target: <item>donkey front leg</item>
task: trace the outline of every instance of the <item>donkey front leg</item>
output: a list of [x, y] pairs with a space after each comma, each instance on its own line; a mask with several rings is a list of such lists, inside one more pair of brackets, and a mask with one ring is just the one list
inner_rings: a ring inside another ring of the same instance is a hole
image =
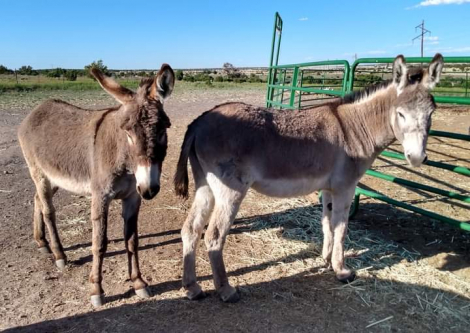
[[332, 197], [329, 191], [322, 191], [322, 221], [323, 241], [323, 245], [322, 256], [328, 268], [331, 268], [331, 259], [333, 248], [333, 232], [331, 226], [332, 204]]
[[146, 282], [142, 278], [139, 267], [138, 252], [138, 216], [141, 203], [141, 196], [136, 192], [131, 196], [123, 200], [122, 201], [122, 216], [124, 220], [124, 237], [125, 245], [128, 257], [128, 265], [129, 277], [133, 284], [136, 295], [142, 298], [146, 298], [150, 297]]
[[103, 260], [107, 247], [107, 218], [109, 206], [111, 199], [105, 195], [98, 193], [97, 194], [93, 193], [92, 196], [91, 217], [92, 223], [92, 249], [93, 259], [92, 268], [89, 279], [91, 284], [91, 302], [94, 307], [97, 307], [102, 305], [104, 301], [104, 291], [102, 288], [102, 268]]
[[355, 278], [355, 273], [346, 267], [344, 261], [344, 243], [347, 229], [350, 205], [354, 194], [355, 186], [354, 187], [333, 192], [332, 197], [332, 215], [331, 224], [333, 231], [333, 235], [332, 266], [338, 280], [344, 283], [351, 283]]

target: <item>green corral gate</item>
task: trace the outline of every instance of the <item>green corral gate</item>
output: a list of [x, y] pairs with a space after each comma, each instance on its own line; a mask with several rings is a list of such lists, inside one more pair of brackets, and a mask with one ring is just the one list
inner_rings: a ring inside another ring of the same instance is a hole
[[[267, 85], [266, 106], [270, 107], [292, 109], [302, 109], [316, 104], [325, 100], [344, 96], [352, 91], [388, 78], [391, 74], [391, 68], [394, 58], [359, 58], [351, 66], [347, 60], [339, 60], [312, 62], [283, 65], [278, 64], [280, 51], [283, 23], [280, 15], [276, 12], [275, 17]], [[445, 63], [459, 64], [461, 71], [455, 74], [453, 79], [442, 81], [432, 92], [437, 103], [450, 103], [464, 105], [470, 105], [470, 86], [469, 81], [470, 57], [445, 57]], [[369, 197], [448, 223], [466, 231], [470, 231], [470, 221], [461, 221], [420, 208], [386, 196], [374, 191], [357, 187], [350, 215], [352, 216], [358, 211], [360, 194]], [[470, 204], [470, 196], [425, 185], [369, 169], [366, 174], [381, 179], [465, 202]], [[428, 160], [425, 164], [437, 168], [444, 169], [465, 176], [470, 176], [470, 170], [465, 167]], [[430, 136], [450, 138], [470, 142], [470, 135], [430, 130]], [[417, 64], [428, 63], [433, 59], [429, 57], [412, 57], [406, 58], [407, 64]], [[405, 160], [403, 154], [390, 151], [383, 151], [382, 156], [396, 159]]]

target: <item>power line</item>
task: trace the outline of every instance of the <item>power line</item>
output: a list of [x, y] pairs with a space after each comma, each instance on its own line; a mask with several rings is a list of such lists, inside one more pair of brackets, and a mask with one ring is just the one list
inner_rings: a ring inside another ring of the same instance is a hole
[[412, 44], [416, 39], [421, 38], [421, 57], [425, 56], [424, 55], [423, 49], [424, 43], [424, 35], [428, 33], [431, 34], [431, 31], [425, 29], [424, 24], [424, 19], [421, 24], [415, 27], [415, 32], [417, 28], [418, 29], [421, 29], [421, 34], [412, 39]]

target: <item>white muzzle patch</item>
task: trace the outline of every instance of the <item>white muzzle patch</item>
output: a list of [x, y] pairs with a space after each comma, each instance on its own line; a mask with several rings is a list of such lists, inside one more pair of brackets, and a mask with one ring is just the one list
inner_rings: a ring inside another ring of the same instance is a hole
[[412, 166], [417, 167], [421, 165], [424, 161], [426, 157], [425, 148], [425, 143], [424, 136], [420, 133], [415, 132], [415, 133], [404, 133], [404, 139], [402, 144], [404, 149], [404, 153], [407, 160]]
[[154, 187], [160, 185], [160, 173], [159, 168], [157, 164], [152, 164], [150, 165], [138, 165], [135, 174], [137, 186], [138, 186], [144, 191]]

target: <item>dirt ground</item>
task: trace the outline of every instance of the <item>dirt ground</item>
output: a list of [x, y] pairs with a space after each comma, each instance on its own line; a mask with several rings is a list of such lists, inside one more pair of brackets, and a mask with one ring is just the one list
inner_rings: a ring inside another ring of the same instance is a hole
[[[110, 240], [104, 264], [104, 286], [107, 303], [101, 308], [94, 310], [89, 303], [88, 273], [91, 267], [89, 208], [89, 198], [60, 191], [55, 197], [59, 232], [70, 263], [62, 273], [56, 268], [51, 257], [39, 253], [32, 237], [32, 202], [34, 188], [19, 148], [16, 133], [17, 126], [30, 110], [46, 98], [55, 97], [83, 106], [98, 107], [113, 105], [113, 101], [104, 92], [38, 92], [0, 95], [0, 282], [0, 328], [10, 332], [226, 332], [458, 332], [467, 331], [470, 320], [470, 235], [436, 221], [362, 197], [360, 211], [350, 223], [347, 244], [348, 265], [357, 271], [358, 278], [351, 285], [343, 285], [336, 281], [333, 273], [325, 269], [319, 256], [321, 248], [320, 208], [316, 196], [293, 199], [273, 199], [249, 191], [226, 244], [225, 257], [231, 283], [239, 287], [242, 298], [237, 304], [223, 304], [214, 295], [207, 255], [201, 242], [198, 254], [198, 277], [210, 297], [200, 301], [187, 301], [181, 289], [181, 242], [179, 232], [191, 201], [183, 202], [174, 195], [171, 181], [185, 130], [190, 121], [207, 109], [226, 101], [242, 101], [263, 106], [265, 91], [259, 88], [222, 89], [200, 88], [180, 90], [176, 86], [175, 93], [165, 106], [173, 124], [169, 132], [169, 149], [162, 178], [162, 190], [155, 200], [143, 203], [139, 221], [141, 270], [154, 296], [144, 301], [136, 297], [127, 278], [127, 260], [124, 249], [119, 202], [114, 202], [111, 208], [108, 235]], [[391, 196], [464, 221], [469, 221], [468, 208], [465, 204], [379, 180], [366, 176], [362, 184]], [[469, 195], [470, 186], [466, 177], [427, 167], [412, 170], [404, 163], [390, 160], [394, 165], [378, 159], [376, 169], [400, 177], [404, 177]], [[470, 145], [461, 141], [431, 138], [428, 146], [430, 159], [470, 167]], [[434, 128], [467, 133], [470, 122], [470, 109], [440, 107], [434, 117]]]

